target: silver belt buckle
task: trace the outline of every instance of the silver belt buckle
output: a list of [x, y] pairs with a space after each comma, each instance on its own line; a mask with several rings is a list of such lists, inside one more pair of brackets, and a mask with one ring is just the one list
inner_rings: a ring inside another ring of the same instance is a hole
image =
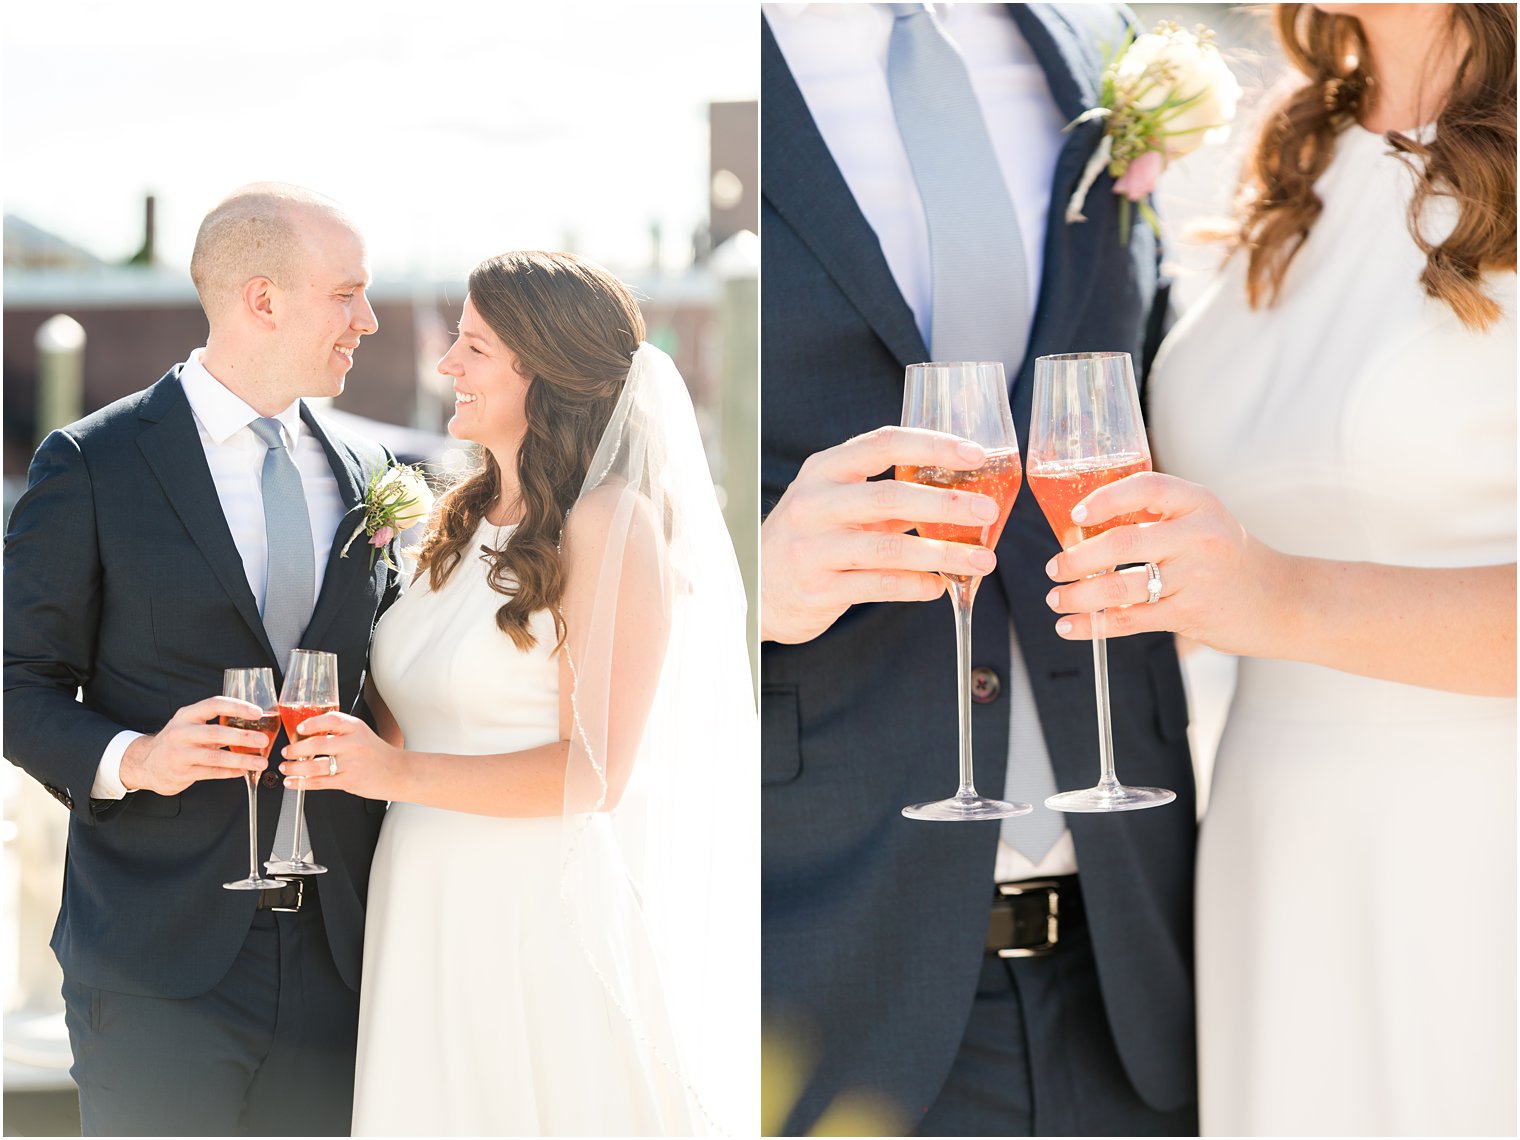
[[274, 906], [267, 908], [272, 911], [284, 913], [294, 913], [300, 911], [304, 900], [304, 879], [299, 877], [290, 877], [279, 880], [286, 883], [293, 883], [297, 888], [297, 895], [294, 906]]
[[1059, 941], [1059, 882], [1031, 880], [996, 884], [999, 895], [1006, 898], [1018, 897], [1043, 891], [1046, 898], [1046, 939], [1044, 943], [1029, 947], [1005, 948], [997, 950], [997, 956], [1003, 959], [1041, 956], [1051, 953]]

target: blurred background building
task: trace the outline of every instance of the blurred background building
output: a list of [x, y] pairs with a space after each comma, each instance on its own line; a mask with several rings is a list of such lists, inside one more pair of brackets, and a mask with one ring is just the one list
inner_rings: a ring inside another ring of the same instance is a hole
[[[758, 24], [751, 6], [653, 2], [472, 5], [464, 0], [436, 0], [424, 10], [389, 0], [354, 8], [274, 0], [224, 26], [210, 8], [180, 0], [121, 6], [91, 0], [8, 7], [3, 52], [4, 239], [3, 368], [4, 511], [8, 521], [35, 447], [49, 430], [149, 385], [205, 341], [206, 327], [187, 269], [198, 221], [230, 189], [265, 178], [299, 183], [334, 198], [353, 215], [368, 239], [379, 332], [364, 339], [345, 391], [328, 410], [407, 458], [449, 469], [469, 460], [445, 432], [453, 390], [434, 368], [450, 342], [473, 264], [510, 248], [568, 249], [603, 264], [636, 290], [652, 341], [674, 357], [690, 389], [754, 610], [757, 540]], [[64, 1134], [70, 1127], [72, 1090], [56, 963], [47, 945], [60, 896], [66, 813], [17, 767], [2, 763], [4, 861], [0, 884], [0, 979], [5, 1001], [5, 1135]]]

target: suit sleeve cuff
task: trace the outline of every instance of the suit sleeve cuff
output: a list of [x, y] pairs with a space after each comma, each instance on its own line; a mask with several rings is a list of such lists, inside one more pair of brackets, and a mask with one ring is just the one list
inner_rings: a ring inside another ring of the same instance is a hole
[[110, 742], [102, 755], [90, 793], [90, 798], [97, 800], [121, 800], [129, 793], [120, 779], [120, 766], [124, 753], [131, 742], [144, 734], [129, 730], [122, 730]]

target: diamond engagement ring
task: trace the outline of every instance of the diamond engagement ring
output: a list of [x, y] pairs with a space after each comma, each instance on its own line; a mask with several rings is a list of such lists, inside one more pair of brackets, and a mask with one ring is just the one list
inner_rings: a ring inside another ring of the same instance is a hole
[[334, 756], [329, 756], [329, 776], [334, 777], [339, 774], [338, 759]]
[[1145, 563], [1147, 574], [1147, 595], [1146, 604], [1153, 604], [1160, 600], [1162, 592], [1162, 580], [1158, 564], [1152, 562]]

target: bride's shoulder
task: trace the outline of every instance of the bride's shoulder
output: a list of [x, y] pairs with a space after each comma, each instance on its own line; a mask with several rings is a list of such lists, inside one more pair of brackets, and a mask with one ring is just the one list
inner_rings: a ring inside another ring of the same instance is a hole
[[564, 526], [562, 546], [566, 559], [572, 562], [580, 554], [605, 548], [611, 543], [623, 544], [652, 540], [659, 530], [654, 507], [649, 498], [632, 485], [622, 481], [609, 479], [581, 496], [569, 512]]

